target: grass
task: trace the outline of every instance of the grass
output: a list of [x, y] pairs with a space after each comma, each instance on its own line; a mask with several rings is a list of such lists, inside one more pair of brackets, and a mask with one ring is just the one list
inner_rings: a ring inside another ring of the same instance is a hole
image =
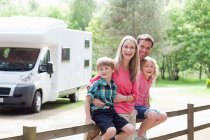
[[187, 79], [186, 79], [181, 79], [177, 81], [164, 80], [160, 80], [156, 81], [156, 82], [155, 86], [158, 87], [176, 87], [180, 89], [177, 89], [177, 92], [185, 94], [196, 95], [210, 95], [210, 88], [207, 88], [206, 85], [206, 81], [204, 80]]
[[198, 86], [196, 85], [203, 86], [201, 85], [205, 86], [206, 84], [206, 80], [202, 80], [188, 79], [181, 79], [177, 81], [167, 80], [157, 80], [156, 82], [156, 86], [158, 87], [162, 87], [175, 86], [173, 87], [180, 86], [196, 86], [194, 85]]
[[51, 109], [57, 109], [61, 110], [74, 109], [79, 107], [83, 105], [84, 103], [83, 101], [79, 100], [78, 102], [74, 103], [70, 103], [69, 99], [61, 98], [57, 99], [59, 100], [53, 102], [49, 102], [43, 105], [42, 109], [46, 110]]

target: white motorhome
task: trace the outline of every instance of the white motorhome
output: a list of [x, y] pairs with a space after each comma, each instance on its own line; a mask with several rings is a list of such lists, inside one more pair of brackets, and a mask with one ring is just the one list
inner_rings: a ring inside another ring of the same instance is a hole
[[71, 102], [76, 102], [78, 99], [78, 91], [81, 87], [86, 85], [91, 77], [92, 64], [92, 33], [83, 31], [67, 29], [67, 25], [62, 20], [44, 17], [18, 17], [1, 17], [0, 20], [0, 106], [11, 107], [20, 107], [29, 108], [32, 113], [39, 112], [43, 103], [50, 101], [54, 101], [58, 99], [58, 97], [65, 97], [69, 98]]

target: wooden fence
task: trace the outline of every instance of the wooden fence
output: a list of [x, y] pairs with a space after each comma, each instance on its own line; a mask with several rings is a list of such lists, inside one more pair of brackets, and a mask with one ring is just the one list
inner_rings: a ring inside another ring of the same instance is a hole
[[[92, 131], [99, 129], [96, 125], [91, 124], [89, 125], [84, 125], [67, 128], [42, 132], [36, 132], [36, 127], [31, 127], [23, 126], [23, 135], [12, 137], [5, 138], [1, 139], [0, 140], [45, 140], [63, 137], [70, 136], [78, 134], [80, 134]], [[194, 140], [194, 132], [197, 131], [210, 127], [210, 123], [209, 123], [194, 127], [194, 112], [202, 111], [205, 110], [210, 109], [210, 105], [208, 105], [196, 107], [195, 108], [193, 104], [188, 104], [186, 109], [168, 112], [167, 113], [168, 117], [173, 117], [182, 115], [187, 114], [187, 129], [164, 135], [156, 137], [150, 138], [150, 140], [165, 140], [173, 138], [187, 134], [187, 140]]]

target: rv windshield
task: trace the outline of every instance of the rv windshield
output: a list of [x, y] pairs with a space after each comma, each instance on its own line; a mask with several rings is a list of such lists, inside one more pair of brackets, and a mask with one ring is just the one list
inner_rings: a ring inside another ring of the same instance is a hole
[[30, 48], [14, 48], [4, 47], [0, 47], [0, 71], [27, 71], [33, 69], [33, 68], [35, 65], [38, 55], [40, 51], [40, 49]]

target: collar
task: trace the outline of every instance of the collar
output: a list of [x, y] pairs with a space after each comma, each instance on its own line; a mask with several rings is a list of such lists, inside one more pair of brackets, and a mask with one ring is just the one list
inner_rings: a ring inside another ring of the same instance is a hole
[[[100, 78], [99, 80], [101, 84], [105, 86], [108, 85], [109, 85], [105, 79], [104, 78]], [[111, 78], [110, 84], [111, 83], [112, 86], [114, 84], [114, 82]]]

